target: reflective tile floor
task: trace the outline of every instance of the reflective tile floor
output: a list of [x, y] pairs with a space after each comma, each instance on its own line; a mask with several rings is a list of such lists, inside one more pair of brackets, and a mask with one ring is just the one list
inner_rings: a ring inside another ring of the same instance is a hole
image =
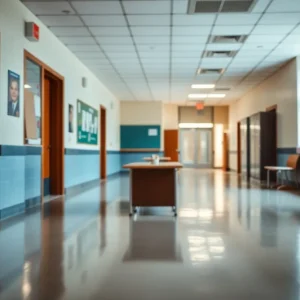
[[3, 222], [0, 229], [0, 299], [82, 299], [181, 300], [205, 299], [240, 300], [249, 299], [278, 300], [300, 300], [300, 196], [289, 192], [264, 190], [248, 186], [235, 174], [225, 174], [220, 171], [194, 170], [181, 170], [179, 181], [179, 204], [178, 217], [174, 219], [170, 209], [142, 210], [132, 220], [128, 216], [128, 177], [124, 175], [111, 179], [105, 184], [62, 199], [56, 199], [16, 219]]

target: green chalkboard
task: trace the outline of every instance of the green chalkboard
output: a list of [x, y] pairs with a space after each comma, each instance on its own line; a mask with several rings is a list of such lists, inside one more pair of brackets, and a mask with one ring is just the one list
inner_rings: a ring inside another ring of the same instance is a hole
[[98, 111], [92, 107], [79, 100], [77, 100], [77, 143], [86, 144], [97, 145], [98, 143]]
[[120, 131], [121, 149], [141, 149], [145, 148], [150, 149], [160, 149], [160, 140], [161, 138], [160, 133], [161, 129], [160, 125], [120, 125]]

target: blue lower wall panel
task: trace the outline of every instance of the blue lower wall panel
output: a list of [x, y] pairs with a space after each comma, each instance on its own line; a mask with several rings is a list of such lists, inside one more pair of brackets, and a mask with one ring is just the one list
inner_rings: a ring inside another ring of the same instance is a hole
[[25, 199], [25, 156], [0, 156], [0, 210], [17, 205], [21, 203], [25, 204], [24, 203]]
[[120, 172], [121, 168], [121, 158], [120, 151], [107, 151], [107, 176]]
[[39, 155], [34, 155], [30, 156], [25, 156], [25, 199], [27, 200], [32, 199], [38, 197], [40, 197], [41, 193], [41, 156]]
[[67, 188], [83, 183], [94, 180], [100, 178], [100, 154], [84, 155], [77, 154], [79, 155], [65, 155], [65, 188]]
[[290, 155], [295, 154], [297, 153], [297, 149], [296, 147], [294, 148], [277, 148], [277, 162], [278, 166], [286, 166], [287, 160]]

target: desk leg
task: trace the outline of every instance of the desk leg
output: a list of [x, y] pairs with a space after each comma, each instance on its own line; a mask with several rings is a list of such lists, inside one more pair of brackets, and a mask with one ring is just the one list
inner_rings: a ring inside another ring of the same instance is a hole
[[132, 199], [133, 201], [132, 197], [132, 193], [133, 187], [132, 188], [133, 183], [132, 179], [133, 179], [132, 173], [133, 171], [134, 170], [130, 169], [129, 184], [130, 187], [129, 192], [129, 210], [130, 208], [129, 216], [132, 216], [133, 214]]
[[270, 170], [267, 170], [267, 188], [270, 188]]

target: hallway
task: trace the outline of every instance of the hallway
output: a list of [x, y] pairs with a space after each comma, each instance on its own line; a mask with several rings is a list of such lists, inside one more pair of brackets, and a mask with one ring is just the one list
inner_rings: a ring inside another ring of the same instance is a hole
[[62, 199], [53, 200], [23, 216], [0, 223], [0, 299], [89, 299], [118, 300], [124, 299], [163, 300], [224, 299], [237, 300], [252, 299], [293, 300], [300, 299], [300, 197], [291, 193], [250, 188], [234, 173], [226, 174], [219, 170], [201, 170], [185, 169], [179, 172], [179, 202], [178, 217], [174, 218], [170, 209], [148, 210], [144, 209], [131, 220], [128, 216], [129, 179], [123, 174], [110, 178], [105, 184]]

